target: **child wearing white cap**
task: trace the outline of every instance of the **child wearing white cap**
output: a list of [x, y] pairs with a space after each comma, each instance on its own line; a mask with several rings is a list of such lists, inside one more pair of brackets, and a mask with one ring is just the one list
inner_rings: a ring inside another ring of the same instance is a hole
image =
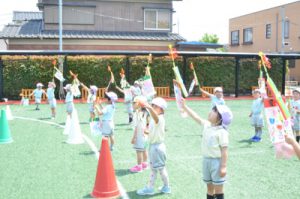
[[292, 93], [293, 95], [293, 99], [291, 103], [292, 112], [293, 126], [292, 126], [294, 133], [296, 137], [296, 140], [299, 144], [300, 138], [300, 89], [298, 88], [296, 89], [294, 89]]
[[116, 93], [112, 92], [105, 92], [105, 95], [107, 99], [107, 105], [104, 107], [102, 107], [101, 102], [100, 102], [99, 106], [95, 106], [95, 108], [96, 112], [100, 115], [102, 115], [102, 118], [100, 122], [100, 129], [102, 133], [102, 135], [109, 138], [110, 142], [110, 150], [113, 151], [113, 147], [115, 142], [114, 139], [114, 123], [113, 118], [114, 120], [115, 106], [116, 101], [117, 103], [118, 98]]
[[142, 96], [136, 96], [134, 99], [133, 103], [134, 113], [133, 121], [134, 133], [131, 142], [134, 146], [135, 151], [136, 149], [137, 161], [137, 165], [131, 168], [130, 171], [134, 173], [142, 171], [148, 167], [147, 160], [148, 156], [146, 148], [147, 144], [148, 125], [149, 123], [149, 113], [143, 106], [147, 101], [146, 97]]
[[224, 199], [223, 185], [226, 180], [227, 166], [228, 150], [229, 138], [227, 128], [231, 122], [233, 117], [231, 112], [229, 108], [225, 105], [217, 105], [213, 107], [208, 116], [208, 119], [206, 120], [202, 118], [195, 112], [185, 104], [185, 100], [182, 98], [183, 107], [190, 117], [195, 120], [199, 124], [204, 126], [202, 134], [202, 139], [203, 167], [202, 171], [203, 175], [203, 180], [207, 185], [207, 199]]
[[214, 94], [212, 94], [204, 90], [200, 87], [201, 92], [202, 92], [206, 95], [210, 97], [212, 105], [213, 108], [216, 105], [225, 105], [225, 102], [223, 96], [223, 91], [222, 87], [215, 87], [214, 90]]
[[51, 118], [54, 119], [56, 115], [56, 102], [55, 93], [54, 95], [55, 88], [56, 86], [54, 82], [48, 82], [47, 94], [48, 102], [50, 106], [51, 110]]
[[37, 87], [29, 96], [35, 95], [34, 96], [35, 98], [36, 110], [40, 110], [39, 107], [39, 106], [41, 102], [42, 94], [46, 94], [44, 90], [42, 89], [43, 85], [42, 83], [37, 83], [36, 86]]
[[73, 93], [71, 87], [72, 89], [72, 85], [71, 84], [67, 84], [64, 88], [66, 91], [67, 92], [65, 100], [66, 106], [66, 111], [69, 116], [72, 117], [72, 114], [74, 107], [73, 101], [74, 97]]
[[255, 130], [255, 134], [251, 139], [252, 142], [261, 142], [262, 128], [264, 126], [263, 113], [264, 104], [263, 103], [263, 98], [261, 98], [261, 93], [259, 89], [255, 89], [253, 92], [253, 96], [255, 99], [252, 104], [251, 111], [252, 112], [248, 115], [251, 119], [251, 125], [254, 126]]
[[87, 102], [89, 106], [90, 120], [90, 122], [94, 120], [95, 116], [94, 109], [95, 103], [96, 105], [97, 96], [97, 92], [98, 88], [94, 85], [91, 85], [90, 88], [89, 88], [82, 83], [79, 84], [88, 92]]
[[137, 191], [137, 195], [154, 195], [154, 185], [156, 178], [158, 172], [159, 172], [164, 185], [160, 188], [160, 192], [167, 194], [172, 192], [169, 185], [169, 181], [168, 174], [166, 168], [166, 147], [164, 143], [165, 131], [165, 124], [164, 113], [167, 107], [167, 103], [163, 98], [157, 97], [152, 100], [152, 104], [145, 103], [144, 107], [149, 111], [151, 117], [149, 127], [149, 137], [148, 139], [150, 144], [149, 151], [149, 155], [151, 172], [150, 179], [147, 186]]
[[129, 84], [127, 83], [125, 87], [123, 89], [119, 87], [116, 84], [116, 89], [118, 90], [124, 94], [124, 103], [126, 107], [126, 112], [127, 110], [129, 120], [129, 124], [131, 124], [133, 120], [133, 93], [131, 88]]

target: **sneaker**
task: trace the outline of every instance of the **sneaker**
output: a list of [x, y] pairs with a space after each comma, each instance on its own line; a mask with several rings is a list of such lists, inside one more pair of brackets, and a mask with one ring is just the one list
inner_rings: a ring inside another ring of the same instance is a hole
[[143, 170], [148, 169], [148, 163], [146, 162], [142, 162], [142, 168], [145, 169]]
[[135, 173], [137, 173], [143, 171], [143, 167], [139, 165], [137, 165], [135, 166], [130, 169], [130, 172]]
[[154, 189], [152, 188], [148, 188], [147, 186], [142, 189], [136, 191], [138, 192], [135, 192], [139, 195], [154, 195]]
[[257, 136], [253, 136], [250, 140], [253, 142], [257, 142], [256, 141], [258, 137]]
[[260, 142], [261, 140], [261, 138], [260, 137], [256, 137], [256, 139], [252, 142]]
[[165, 185], [159, 189], [161, 193], [168, 194], [172, 193], [171, 192], [171, 188], [168, 186]]
[[36, 110], [40, 110], [37, 106]]

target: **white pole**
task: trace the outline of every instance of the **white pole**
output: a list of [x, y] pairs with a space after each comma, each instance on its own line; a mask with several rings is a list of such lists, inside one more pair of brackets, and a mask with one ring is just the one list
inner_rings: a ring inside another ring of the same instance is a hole
[[63, 16], [62, 15], [62, 0], [59, 0], [58, 4], [59, 2], [59, 51], [62, 51], [63, 50], [62, 41], [63, 43], [62, 38], [62, 28], [63, 30], [62, 24], [62, 20]]

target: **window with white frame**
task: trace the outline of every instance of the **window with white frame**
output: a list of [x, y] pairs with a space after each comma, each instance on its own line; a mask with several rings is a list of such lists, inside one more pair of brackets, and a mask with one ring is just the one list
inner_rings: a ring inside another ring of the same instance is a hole
[[284, 25], [284, 38], [287, 39], [289, 38], [289, 34], [290, 24], [289, 20], [285, 20]]
[[234, 30], [236, 31], [231, 31], [231, 45], [239, 45], [239, 30]]
[[144, 29], [147, 30], [170, 30], [171, 14], [170, 10], [168, 9], [145, 9], [144, 12]]
[[269, 39], [271, 38], [271, 24], [266, 24], [266, 38]]
[[247, 28], [243, 30], [243, 43], [246, 44], [252, 44], [253, 42], [253, 29], [251, 28]]

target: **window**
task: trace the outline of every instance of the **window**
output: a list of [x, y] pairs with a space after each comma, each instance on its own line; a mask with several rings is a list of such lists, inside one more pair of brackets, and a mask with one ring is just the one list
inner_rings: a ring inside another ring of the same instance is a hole
[[239, 45], [239, 32], [237, 29], [236, 31], [232, 31], [231, 34], [231, 45]]
[[145, 9], [144, 14], [144, 29], [147, 30], [170, 30], [170, 26], [171, 14], [169, 9]]
[[289, 38], [289, 33], [290, 25], [289, 20], [286, 20], [284, 23], [284, 38], [287, 39]]
[[243, 30], [243, 44], [252, 44], [253, 42], [253, 37], [252, 28], [247, 28]]
[[270, 39], [271, 37], [271, 24], [266, 24], [266, 39]]

